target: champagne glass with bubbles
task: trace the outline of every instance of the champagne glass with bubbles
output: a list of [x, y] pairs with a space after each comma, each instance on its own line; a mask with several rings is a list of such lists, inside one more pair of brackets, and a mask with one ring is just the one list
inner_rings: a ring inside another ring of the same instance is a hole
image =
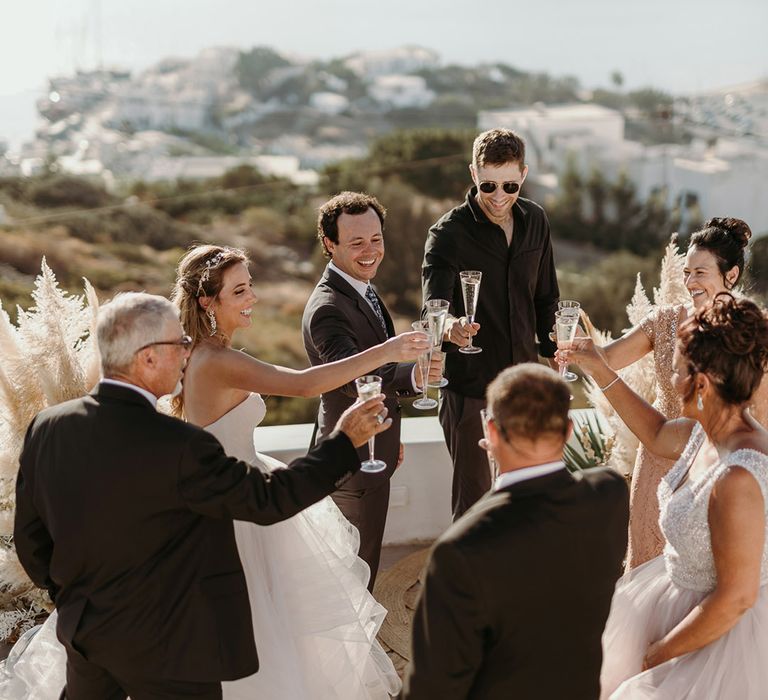
[[[376, 396], [381, 393], [382, 377], [375, 375], [365, 375], [355, 380], [358, 396], [363, 402]], [[369, 453], [369, 459], [361, 463], [361, 471], [368, 473], [377, 473], [386, 469], [386, 462], [374, 458], [374, 450], [375, 436], [371, 436], [368, 441]]]
[[[428, 325], [430, 334], [432, 339], [433, 351], [439, 351], [442, 346], [446, 320], [448, 315], [450, 304], [447, 300], [439, 299], [430, 299], [425, 305]], [[441, 388], [448, 385], [448, 380], [442, 376], [438, 382], [429, 384], [430, 387]]]
[[[475, 317], [480, 286], [482, 275], [482, 271], [460, 271], [460, 278], [463, 298], [467, 320], [470, 324], [475, 322]], [[473, 338], [471, 335], [467, 346], [459, 348], [459, 352], [466, 354], [474, 354], [482, 352], [482, 349], [473, 345]]]
[[[438, 401], [427, 396], [429, 372], [432, 352], [431, 347], [418, 356], [417, 360], [422, 379], [422, 396], [412, 404], [414, 408], [421, 410], [429, 410], [438, 406]], [[413, 330], [428, 333], [429, 329], [428, 321], [421, 320], [412, 323]]]
[[[555, 315], [555, 330], [558, 349], [565, 350], [570, 349], [574, 340], [578, 326], [580, 316], [559, 310]], [[567, 363], [560, 363], [560, 375], [563, 380], [568, 382], [572, 382], [578, 379], [577, 375], [567, 370]]]
[[562, 312], [565, 315], [580, 317], [580, 304], [578, 301], [570, 300], [559, 300], [558, 303], [558, 311]]

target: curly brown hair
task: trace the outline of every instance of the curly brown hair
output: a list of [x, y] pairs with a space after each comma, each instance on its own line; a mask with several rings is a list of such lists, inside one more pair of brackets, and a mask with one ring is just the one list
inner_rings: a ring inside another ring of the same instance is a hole
[[357, 192], [345, 191], [336, 195], [321, 206], [318, 211], [317, 234], [326, 258], [331, 257], [323, 238], [327, 238], [334, 243], [339, 243], [338, 220], [343, 213], [353, 215], [363, 214], [370, 208], [375, 211], [380, 221], [383, 231], [386, 214], [386, 208], [372, 195]]
[[[678, 335], [680, 351], [687, 362], [691, 378], [697, 373], [707, 374], [721, 399], [728, 404], [737, 405], [747, 403], [759, 386], [768, 367], [768, 317], [755, 303], [745, 298], [736, 298], [727, 293], [720, 293], [713, 301], [682, 324]], [[690, 400], [695, 390], [694, 381], [690, 383], [684, 400]]]

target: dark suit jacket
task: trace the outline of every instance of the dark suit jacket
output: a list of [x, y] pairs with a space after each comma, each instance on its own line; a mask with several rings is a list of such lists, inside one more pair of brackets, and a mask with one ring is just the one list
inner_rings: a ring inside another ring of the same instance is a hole
[[[345, 280], [333, 270], [327, 268], [306, 304], [302, 322], [304, 346], [310, 362], [313, 366], [344, 359], [387, 340], [379, 321], [367, 301]], [[387, 470], [374, 474], [359, 473], [345, 484], [346, 489], [363, 489], [378, 485], [391, 476], [397, 463], [400, 440], [400, 408], [398, 397], [414, 396], [411, 378], [413, 363], [392, 363], [369, 372], [383, 377], [382, 390], [386, 397], [385, 404], [393, 421], [391, 428], [376, 436], [375, 455], [387, 463]], [[353, 382], [338, 389], [322, 395], [318, 416], [319, 436], [325, 436], [330, 432], [343, 411], [355, 401], [357, 393]], [[390, 337], [394, 335], [392, 320], [383, 302], [379, 300]], [[367, 458], [369, 449], [365, 445], [358, 451], [362, 460]]]
[[59, 614], [57, 635], [67, 648], [116, 673], [188, 681], [231, 680], [254, 673], [258, 667], [248, 596], [234, 537], [233, 518], [266, 525], [286, 519], [332, 492], [358, 467], [358, 455], [345, 434], [334, 435], [288, 469], [274, 471], [268, 476], [226, 455], [216, 438], [202, 429], [158, 412], [137, 391], [102, 383], [94, 394], [43, 410], [28, 428], [20, 462], [14, 535], [18, 557], [33, 581], [51, 592]]
[[414, 621], [412, 662], [406, 674], [403, 698], [410, 700], [457, 700], [466, 698], [488, 700], [596, 700], [599, 696], [599, 677], [602, 658], [601, 637], [627, 544], [628, 496], [625, 482], [614, 470], [593, 469], [573, 475], [565, 470], [518, 483], [482, 498], [435, 543]]

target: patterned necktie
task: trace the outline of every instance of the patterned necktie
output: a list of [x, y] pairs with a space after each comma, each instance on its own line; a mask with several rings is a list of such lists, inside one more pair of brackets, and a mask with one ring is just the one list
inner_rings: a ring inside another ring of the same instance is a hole
[[386, 324], [382, 310], [377, 297], [370, 283], [367, 287], [365, 295], [380, 323], [384, 331], [386, 337], [388, 337], [388, 333]]

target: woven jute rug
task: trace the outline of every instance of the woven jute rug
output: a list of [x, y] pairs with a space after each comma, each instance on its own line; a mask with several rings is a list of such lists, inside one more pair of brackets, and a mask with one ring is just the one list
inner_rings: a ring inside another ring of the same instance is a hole
[[411, 655], [411, 623], [423, 580], [424, 570], [430, 548], [426, 547], [405, 557], [390, 568], [380, 573], [375, 583], [374, 597], [387, 609], [388, 613], [379, 632], [378, 638], [401, 677]]

